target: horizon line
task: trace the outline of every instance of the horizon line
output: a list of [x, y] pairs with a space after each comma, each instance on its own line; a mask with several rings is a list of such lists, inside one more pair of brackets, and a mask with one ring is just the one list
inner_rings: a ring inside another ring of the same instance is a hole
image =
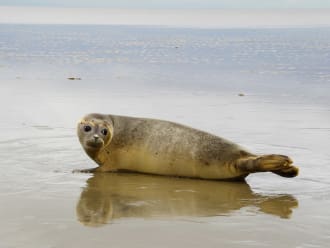
[[330, 26], [330, 9], [124, 9], [102, 8], [92, 8], [34, 7], [0, 6], [0, 23], [5, 24], [59, 24], [104, 25], [134, 25], [187, 27], [208, 28], [234, 28], [257, 27], [265, 28], [268, 27], [325, 27]]

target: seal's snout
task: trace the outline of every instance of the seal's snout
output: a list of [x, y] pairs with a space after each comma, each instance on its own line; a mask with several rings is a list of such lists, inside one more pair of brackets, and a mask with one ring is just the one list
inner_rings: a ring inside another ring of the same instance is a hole
[[97, 142], [100, 137], [96, 134], [94, 134], [93, 137], [94, 137], [94, 141]]
[[104, 142], [102, 138], [97, 134], [93, 134], [86, 142], [87, 147], [94, 149], [100, 149], [104, 144]]

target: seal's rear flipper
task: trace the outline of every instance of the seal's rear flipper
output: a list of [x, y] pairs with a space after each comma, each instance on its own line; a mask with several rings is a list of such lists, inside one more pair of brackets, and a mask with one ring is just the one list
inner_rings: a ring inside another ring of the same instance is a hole
[[289, 165], [291, 166], [287, 169], [284, 169], [276, 171], [271, 171], [274, 173], [283, 177], [289, 177], [287, 178], [296, 177], [299, 173], [299, 168], [296, 167], [292, 165]]
[[292, 165], [292, 161], [289, 157], [282, 155], [275, 155], [274, 154], [270, 155], [257, 156], [242, 158], [238, 159], [236, 164], [237, 168], [245, 172], [251, 173], [258, 172], [272, 172], [278, 175], [285, 177], [294, 177], [298, 175], [299, 169]]

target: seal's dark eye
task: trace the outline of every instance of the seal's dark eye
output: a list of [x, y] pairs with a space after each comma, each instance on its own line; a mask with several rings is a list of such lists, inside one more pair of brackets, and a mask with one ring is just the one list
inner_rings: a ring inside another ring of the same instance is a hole
[[106, 136], [108, 132], [107, 129], [102, 129], [101, 132], [104, 136]]
[[84, 125], [84, 131], [87, 132], [91, 131], [92, 127], [91, 129], [91, 126], [86, 125], [85, 127]]

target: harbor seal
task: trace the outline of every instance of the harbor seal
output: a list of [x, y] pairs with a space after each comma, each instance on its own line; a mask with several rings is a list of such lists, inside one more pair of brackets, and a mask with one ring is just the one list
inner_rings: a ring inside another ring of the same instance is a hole
[[213, 179], [234, 180], [243, 179], [251, 173], [262, 172], [271, 172], [284, 177], [294, 177], [298, 175], [298, 168], [292, 165], [292, 161], [288, 156], [272, 154], [259, 156], [248, 151], [236, 144], [221, 137], [180, 124], [168, 121], [153, 119], [99, 114], [93, 113], [85, 116], [78, 122], [77, 131], [80, 142], [88, 156], [100, 166], [91, 169], [77, 170], [81, 172], [103, 172], [128, 171], [152, 174], [207, 179]]

